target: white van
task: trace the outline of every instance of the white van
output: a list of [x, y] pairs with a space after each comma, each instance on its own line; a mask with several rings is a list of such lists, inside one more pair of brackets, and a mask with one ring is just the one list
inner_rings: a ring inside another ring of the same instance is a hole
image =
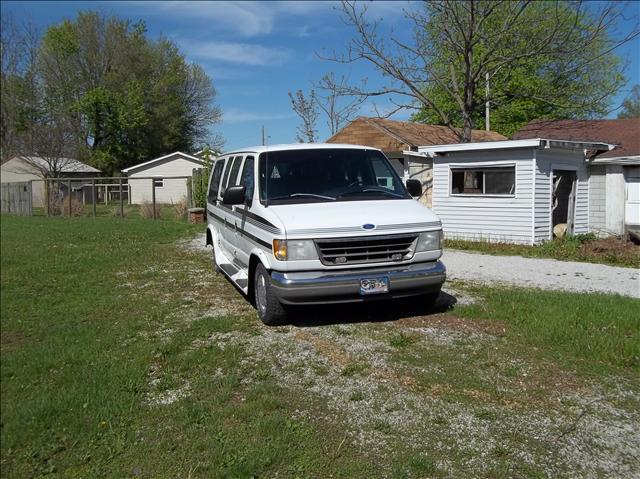
[[222, 272], [252, 300], [264, 324], [273, 325], [285, 322], [287, 305], [356, 302], [377, 299], [420, 296], [429, 302], [436, 298], [445, 279], [445, 266], [440, 262], [442, 234], [441, 223], [433, 212], [411, 197], [421, 195], [421, 184], [416, 180], [408, 180], [406, 187], [381, 150], [362, 146], [331, 144], [294, 144], [253, 147], [226, 153], [215, 160], [209, 182], [207, 209], [207, 244], [212, 245], [214, 269]]

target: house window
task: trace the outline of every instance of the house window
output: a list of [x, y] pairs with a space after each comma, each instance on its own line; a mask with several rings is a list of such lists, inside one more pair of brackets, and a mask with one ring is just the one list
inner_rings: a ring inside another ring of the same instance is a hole
[[457, 195], [461, 194], [470, 195], [498, 195], [513, 196], [515, 193], [515, 165], [510, 166], [466, 168], [451, 168], [451, 195]]
[[157, 188], [163, 188], [164, 186], [164, 178], [154, 178], [154, 187]]

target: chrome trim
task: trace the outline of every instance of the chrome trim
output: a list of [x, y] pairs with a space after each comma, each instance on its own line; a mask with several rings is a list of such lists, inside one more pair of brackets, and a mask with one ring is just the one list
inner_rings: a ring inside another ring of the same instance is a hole
[[[402, 233], [402, 234], [349, 237], [337, 238], [318, 238], [314, 240], [319, 259], [325, 266], [368, 264], [406, 261], [411, 259], [415, 252], [417, 239], [419, 238], [419, 233]], [[341, 263], [337, 263], [336, 259], [342, 257], [346, 259]], [[393, 259], [394, 254], [400, 254], [401, 258]]]
[[[381, 299], [416, 295], [439, 291], [446, 278], [446, 268], [441, 261], [421, 263], [412, 263], [397, 267], [383, 267], [341, 271], [283, 272], [271, 271], [271, 283], [273, 290], [280, 301], [285, 304], [314, 304], [327, 303], [358, 302], [374, 298]], [[389, 280], [389, 292], [378, 295], [360, 296], [360, 280], [386, 276]]]

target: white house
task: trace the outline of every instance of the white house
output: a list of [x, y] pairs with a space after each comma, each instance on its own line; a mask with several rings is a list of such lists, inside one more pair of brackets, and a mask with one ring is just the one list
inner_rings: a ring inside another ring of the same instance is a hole
[[170, 178], [174, 177], [191, 177], [194, 169], [201, 168], [204, 164], [203, 160], [194, 156], [180, 152], [175, 152], [125, 169], [121, 172], [129, 177], [130, 201], [133, 205], [152, 201], [154, 187], [156, 203], [177, 203], [188, 195], [187, 178]]
[[627, 230], [640, 230], [640, 117], [627, 119], [595, 120], [537, 120], [529, 123], [514, 135], [515, 139], [536, 138], [564, 138], [576, 141], [588, 140], [615, 144], [615, 148], [610, 151], [599, 154], [589, 163], [589, 222], [590, 230], [602, 236], [613, 234], [620, 235]]
[[433, 158], [433, 209], [442, 221], [445, 237], [469, 240], [533, 244], [552, 239], [554, 225], [565, 224], [570, 233], [578, 234], [590, 231], [589, 214], [589, 165], [585, 152], [608, 152], [615, 146], [601, 142], [580, 142], [537, 138], [532, 139], [444, 145], [420, 147], [418, 153]]
[[[9, 183], [33, 181], [32, 186], [32, 205], [35, 207], [44, 207], [45, 189], [43, 178], [50, 175], [49, 170], [52, 162], [39, 157], [33, 156], [26, 157], [22, 156], [17, 156], [8, 160], [0, 166], [0, 181], [3, 183]], [[74, 159], [68, 158], [55, 159], [56, 166], [61, 178], [69, 179], [85, 177], [94, 177], [100, 174], [100, 170]], [[64, 183], [60, 186], [65, 187]]]

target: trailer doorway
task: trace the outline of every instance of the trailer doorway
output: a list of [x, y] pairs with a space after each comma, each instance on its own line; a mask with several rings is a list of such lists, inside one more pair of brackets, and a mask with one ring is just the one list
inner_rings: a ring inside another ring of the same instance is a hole
[[573, 235], [575, 224], [575, 208], [576, 198], [577, 176], [575, 171], [567, 170], [559, 170], [553, 169], [552, 196], [552, 230], [556, 235], [556, 226], [561, 225], [566, 225], [566, 235]]

